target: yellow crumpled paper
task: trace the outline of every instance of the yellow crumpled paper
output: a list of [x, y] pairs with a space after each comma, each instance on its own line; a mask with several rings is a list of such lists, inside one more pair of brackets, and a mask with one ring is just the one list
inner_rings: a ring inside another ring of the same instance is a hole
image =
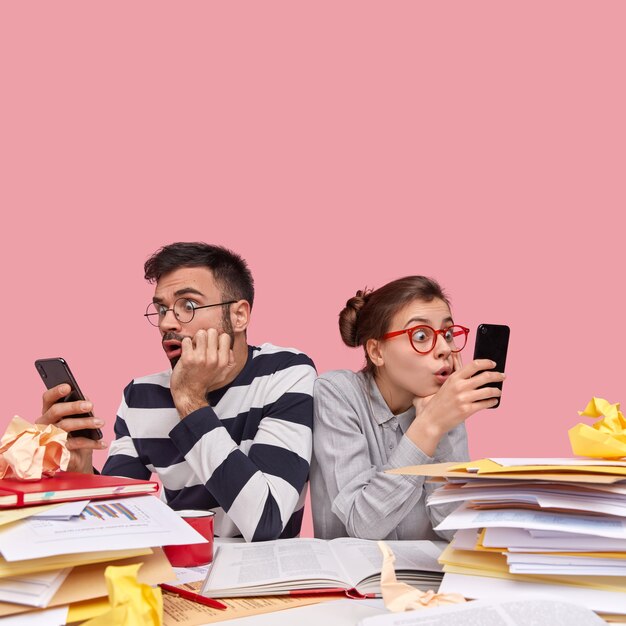
[[611, 404], [604, 399], [593, 397], [584, 410], [578, 412], [580, 416], [601, 418], [591, 426], [581, 423], [571, 428], [568, 432], [572, 449], [575, 455], [597, 458], [616, 459], [626, 456], [626, 419], [620, 409], [619, 403]]
[[453, 593], [443, 594], [436, 593], [431, 590], [424, 592], [405, 583], [397, 581], [394, 567], [395, 557], [390, 548], [382, 541], [378, 541], [378, 545], [383, 555], [383, 564], [381, 572], [381, 589], [385, 607], [392, 612], [400, 612], [465, 602], [463, 595]]
[[16, 415], [9, 424], [5, 433], [0, 440], [0, 478], [15, 478], [25, 480], [37, 480], [45, 476], [53, 476], [56, 471], [67, 469], [70, 459], [70, 453], [66, 447], [67, 433], [54, 425], [32, 424]]
[[105, 571], [105, 575], [111, 608], [106, 612], [83, 623], [84, 626], [162, 626], [163, 620], [163, 603], [161, 589], [151, 587], [150, 585], [138, 582], [137, 574], [142, 563], [124, 566], [108, 566]]

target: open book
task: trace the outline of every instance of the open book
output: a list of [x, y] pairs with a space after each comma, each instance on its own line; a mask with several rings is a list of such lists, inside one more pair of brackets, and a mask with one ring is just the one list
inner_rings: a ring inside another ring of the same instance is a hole
[[[380, 594], [380, 575], [383, 557], [376, 541], [348, 538], [340, 538], [331, 540], [295, 538], [249, 544], [243, 543], [228, 543], [219, 546], [210, 571], [202, 588], [202, 594], [211, 598], [312, 593], [316, 591], [347, 591], [354, 590], [359, 594]], [[437, 558], [447, 543], [442, 541], [417, 540], [413, 541], [386, 541], [396, 556], [395, 568], [398, 580], [414, 585], [423, 590], [437, 589], [443, 575]]]

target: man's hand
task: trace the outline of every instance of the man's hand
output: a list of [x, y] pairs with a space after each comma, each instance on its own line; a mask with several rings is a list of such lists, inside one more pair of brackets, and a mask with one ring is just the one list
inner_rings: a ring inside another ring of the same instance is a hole
[[227, 382], [235, 367], [235, 360], [233, 351], [231, 347], [231, 337], [226, 333], [219, 334], [216, 329], [200, 329], [192, 339], [188, 337], [183, 339], [181, 347], [181, 355], [174, 369], [171, 377], [170, 386], [175, 405], [181, 418], [204, 406], [208, 406], [207, 393], [221, 387]]
[[[69, 394], [71, 390], [70, 386], [64, 383], [46, 391], [43, 396], [42, 416], [35, 421], [40, 424], [53, 424], [69, 433], [86, 428], [99, 428], [104, 425], [104, 421], [96, 417], [88, 417], [74, 418], [69, 416], [88, 412], [94, 407], [88, 400], [63, 403], [58, 401]], [[76, 472], [93, 473], [92, 456], [93, 450], [105, 449], [107, 444], [101, 440], [96, 440], [80, 437], [68, 437], [66, 446], [70, 453], [70, 460], [67, 470]]]

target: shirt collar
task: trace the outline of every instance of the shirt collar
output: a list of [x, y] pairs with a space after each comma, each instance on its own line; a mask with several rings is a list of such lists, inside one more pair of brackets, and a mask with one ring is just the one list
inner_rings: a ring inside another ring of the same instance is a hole
[[363, 373], [365, 380], [372, 411], [373, 418], [376, 423], [380, 425], [395, 419], [399, 425], [404, 434], [415, 417], [415, 409], [412, 405], [407, 411], [397, 415], [394, 415], [385, 401], [372, 375]]

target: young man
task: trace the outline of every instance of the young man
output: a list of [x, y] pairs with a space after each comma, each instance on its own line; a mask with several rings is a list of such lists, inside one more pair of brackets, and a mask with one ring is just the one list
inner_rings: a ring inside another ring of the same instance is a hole
[[[162, 496], [173, 509], [210, 509], [216, 512], [215, 534], [224, 537], [243, 535], [247, 542], [297, 536], [300, 530], [312, 449], [312, 389], [316, 374], [312, 361], [300, 351], [262, 344], [259, 348], [247, 345], [246, 334], [254, 298], [253, 280], [245, 260], [227, 249], [202, 243], [175, 243], [161, 248], [145, 264], [145, 279], [156, 284], [153, 300], [144, 316], [159, 329], [162, 345], [172, 369], [135, 379], [125, 389], [115, 425], [115, 436], [103, 473], [145, 479], [155, 471], [164, 485]], [[45, 393], [41, 422], [54, 423], [68, 431], [103, 425], [99, 418], [63, 418], [87, 410], [78, 403], [54, 403], [70, 390], [62, 385]], [[91, 471], [92, 451], [105, 445], [79, 437], [68, 439], [74, 471]]]

